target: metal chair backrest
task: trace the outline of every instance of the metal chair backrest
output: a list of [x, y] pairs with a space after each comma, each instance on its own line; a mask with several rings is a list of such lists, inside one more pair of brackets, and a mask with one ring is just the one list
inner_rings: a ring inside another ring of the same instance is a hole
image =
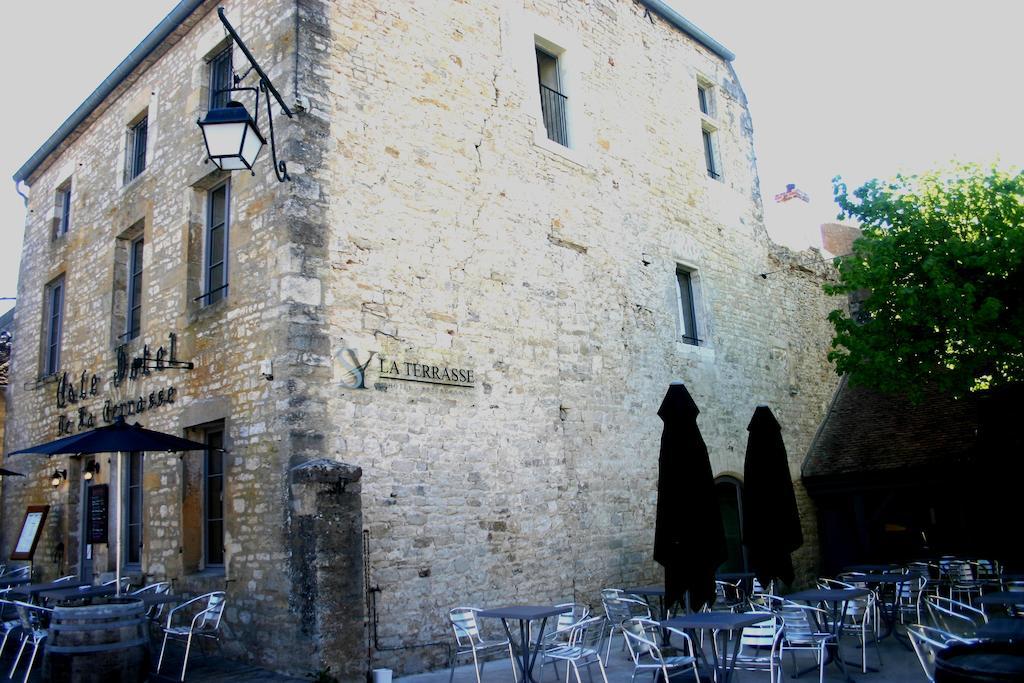
[[600, 616], [588, 617], [577, 623], [573, 628], [570, 640], [571, 645], [596, 652], [600, 650], [600, 646], [604, 635], [605, 618]]
[[557, 608], [566, 608], [568, 611], [560, 613], [557, 618], [555, 626], [555, 631], [565, 631], [578, 624], [589, 616], [590, 611], [588, 606], [577, 603], [564, 603], [556, 605]]
[[749, 615], [764, 614], [764, 620], [750, 626], [744, 627], [741, 634], [740, 647], [765, 648], [771, 648], [774, 644], [778, 634], [782, 627], [780, 619], [772, 612], [752, 611]]
[[218, 630], [226, 603], [226, 596], [224, 591], [215, 591], [205, 595], [205, 606], [196, 624], [196, 631], [213, 631]]
[[926, 605], [933, 623], [944, 631], [951, 633], [962, 633], [971, 634], [981, 625], [988, 622], [987, 617], [983, 611], [965, 603], [942, 596], [928, 595], [926, 599]]
[[929, 681], [934, 681], [935, 661], [937, 652], [944, 649], [952, 642], [971, 642], [965, 639], [937, 628], [916, 624], [906, 626], [911, 643], [925, 674]]
[[24, 565], [17, 567], [3, 573], [3, 578], [13, 579], [30, 577], [31, 573], [31, 565]]
[[614, 624], [620, 624], [635, 617], [645, 618], [649, 619], [651, 615], [649, 607], [646, 602], [629, 598], [621, 597], [609, 598], [603, 600], [606, 615], [609, 621]]
[[812, 643], [816, 640], [815, 635], [823, 631], [818, 622], [827, 618], [827, 613], [823, 610], [786, 600], [783, 604], [779, 612], [783, 620], [784, 628], [784, 636], [787, 641], [797, 644]]
[[780, 609], [785, 602], [785, 598], [767, 593], [754, 593], [747, 599], [754, 611], [776, 611]]
[[151, 593], [155, 595], [162, 595], [168, 593], [170, 589], [170, 582], [159, 582], [147, 585], [131, 592], [131, 595], [137, 595]]
[[657, 643], [660, 631], [659, 623], [647, 619], [639, 618], [634, 618], [623, 624], [623, 629], [630, 654], [635, 664], [639, 663], [639, 658], [644, 655], [648, 655], [660, 664], [663, 663], [663, 657]]
[[477, 622], [476, 615], [480, 610], [479, 608], [467, 607], [457, 607], [449, 611], [449, 619], [453, 629], [456, 641], [460, 647], [473, 644], [478, 644], [482, 641]]

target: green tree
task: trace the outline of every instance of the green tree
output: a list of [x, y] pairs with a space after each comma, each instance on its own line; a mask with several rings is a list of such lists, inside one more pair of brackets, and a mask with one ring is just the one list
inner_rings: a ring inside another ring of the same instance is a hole
[[918, 176], [899, 176], [887, 181], [874, 179], [850, 193], [840, 177], [833, 179], [835, 199], [841, 210], [840, 219], [853, 218], [861, 223], [864, 235], [855, 242], [851, 254], [838, 257], [839, 284], [826, 286], [827, 293], [853, 295], [853, 316], [847, 310], [834, 310], [828, 318], [836, 330], [829, 355], [839, 374], [848, 374], [852, 383], [917, 397], [925, 385], [956, 395], [1024, 381], [1024, 171], [1009, 172], [975, 165], [957, 165], [950, 170]]

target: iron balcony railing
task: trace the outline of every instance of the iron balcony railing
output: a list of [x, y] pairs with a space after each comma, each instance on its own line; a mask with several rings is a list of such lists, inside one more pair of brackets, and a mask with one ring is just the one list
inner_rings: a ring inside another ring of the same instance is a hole
[[540, 89], [542, 113], [547, 134], [549, 139], [562, 145], [568, 147], [568, 136], [566, 110], [567, 97], [553, 89], [541, 84]]

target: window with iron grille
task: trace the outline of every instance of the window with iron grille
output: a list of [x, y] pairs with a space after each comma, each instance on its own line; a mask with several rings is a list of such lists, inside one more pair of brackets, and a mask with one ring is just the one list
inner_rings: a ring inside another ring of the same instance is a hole
[[124, 556], [126, 564], [138, 566], [141, 562], [141, 554], [143, 539], [143, 452], [130, 452], [125, 457], [124, 506], [123, 517], [125, 521], [124, 548]]
[[547, 136], [551, 140], [565, 147], [569, 147], [569, 135], [567, 121], [567, 96], [561, 92], [558, 57], [536, 46], [536, 56], [540, 91], [541, 109]]
[[207, 223], [205, 245], [205, 272], [204, 283], [205, 293], [198, 298], [203, 305], [216, 303], [226, 297], [228, 285], [227, 261], [229, 233], [229, 208], [230, 188], [227, 183], [207, 192]]
[[127, 157], [125, 171], [125, 183], [130, 182], [141, 174], [146, 169], [146, 155], [148, 132], [148, 116], [144, 116], [129, 128], [126, 149]]
[[56, 189], [56, 209], [57, 213], [54, 225], [54, 238], [58, 237], [67, 233], [70, 227], [71, 209], [71, 180], [69, 179]]
[[226, 106], [231, 97], [229, 90], [233, 85], [233, 76], [232, 53], [231, 47], [229, 46], [212, 58], [209, 62], [209, 109], [222, 108]]
[[46, 286], [45, 291], [45, 315], [44, 324], [43, 375], [53, 375], [60, 369], [64, 295], [64, 276], [61, 275]]
[[694, 292], [693, 272], [680, 267], [676, 272], [676, 278], [680, 336], [685, 343], [697, 346], [700, 342], [698, 337], [697, 320]]
[[203, 500], [204, 566], [222, 566], [224, 562], [224, 507], [223, 503], [224, 489], [223, 426], [205, 430], [204, 439], [209, 448], [204, 455], [204, 466], [203, 479], [204, 483]]
[[141, 325], [143, 265], [144, 241], [141, 237], [131, 242], [128, 269], [128, 285], [127, 324], [126, 337], [129, 341], [139, 336]]

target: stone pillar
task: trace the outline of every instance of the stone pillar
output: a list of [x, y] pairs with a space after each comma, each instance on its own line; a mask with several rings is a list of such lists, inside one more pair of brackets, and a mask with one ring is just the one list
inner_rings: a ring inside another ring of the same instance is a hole
[[330, 674], [341, 681], [365, 681], [367, 650], [363, 558], [360, 468], [326, 459], [315, 459], [291, 468], [291, 526], [290, 531], [292, 583], [291, 608], [300, 618], [302, 636], [313, 644], [314, 671], [330, 668]]

